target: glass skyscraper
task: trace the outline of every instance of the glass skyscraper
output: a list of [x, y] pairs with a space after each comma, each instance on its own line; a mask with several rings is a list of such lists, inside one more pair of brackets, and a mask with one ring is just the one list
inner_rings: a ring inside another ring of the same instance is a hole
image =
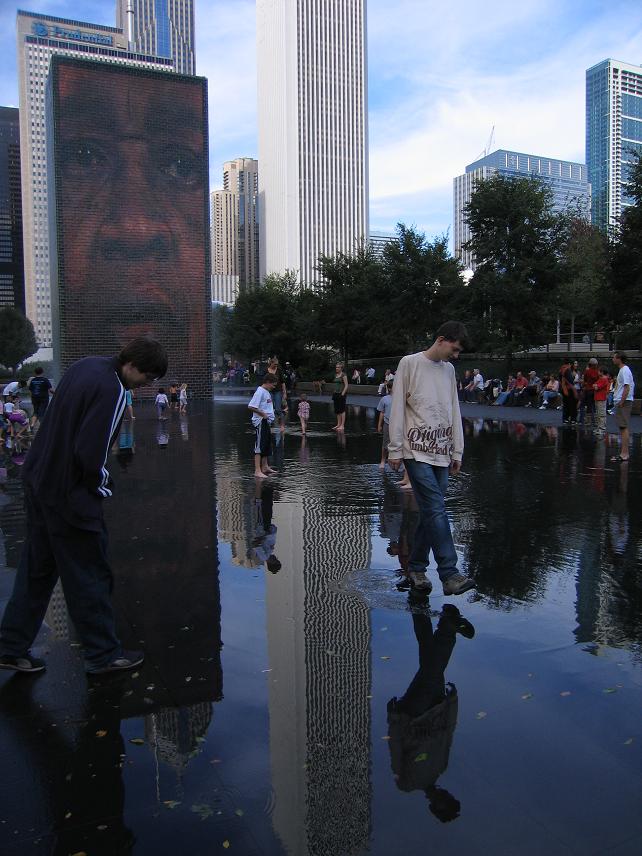
[[604, 230], [612, 227], [618, 220], [623, 210], [630, 201], [627, 197], [625, 189], [628, 167], [635, 152], [642, 152], [642, 67], [608, 59], [586, 70], [586, 159], [589, 179], [592, 187], [592, 222]]
[[500, 149], [466, 166], [464, 174], [456, 177], [453, 182], [454, 250], [466, 268], [475, 269], [472, 253], [464, 249], [464, 244], [472, 237], [465, 219], [465, 207], [469, 203], [477, 183], [496, 174], [512, 177], [534, 176], [540, 179], [552, 191], [553, 211], [561, 212], [570, 206], [577, 208], [586, 219], [590, 217], [591, 197], [591, 187], [587, 178], [587, 167], [583, 164]]
[[172, 59], [175, 71], [189, 75], [195, 75], [195, 47], [194, 0], [116, 0], [116, 13], [117, 25], [127, 33], [132, 49], [138, 52]]

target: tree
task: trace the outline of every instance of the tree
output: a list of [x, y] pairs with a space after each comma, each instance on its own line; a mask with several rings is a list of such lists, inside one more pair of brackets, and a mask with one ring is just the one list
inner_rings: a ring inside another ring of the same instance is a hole
[[302, 327], [299, 309], [300, 288], [292, 274], [288, 273], [281, 276], [273, 275], [266, 277], [264, 285], [245, 290], [238, 296], [233, 311], [227, 315], [220, 327], [222, 334], [221, 350], [229, 351], [239, 356], [250, 359], [261, 356], [278, 355], [283, 359], [290, 359], [297, 364], [302, 358], [306, 343], [301, 335]]
[[596, 322], [599, 314], [604, 327], [604, 318], [599, 309], [604, 303], [608, 282], [608, 241], [603, 232], [588, 222], [576, 212], [570, 211], [560, 215], [563, 245], [562, 249], [557, 304], [560, 318], [570, 321], [571, 329], [571, 340], [574, 340], [576, 321], [586, 328], [592, 328]]
[[479, 324], [478, 332], [489, 350], [502, 353], [510, 360], [515, 352], [543, 344], [550, 334], [555, 314], [555, 291], [560, 275], [559, 267], [562, 238], [559, 220], [552, 212], [552, 198], [550, 190], [536, 177], [516, 178], [495, 175], [479, 183], [466, 209], [466, 216], [472, 235], [466, 247], [473, 252], [477, 267], [469, 286], [470, 307]]
[[32, 323], [17, 309], [13, 307], [5, 307], [0, 310], [0, 363], [14, 372], [19, 365], [27, 358], [35, 353], [38, 348]]
[[448, 236], [437, 237], [430, 243], [425, 235], [413, 228], [400, 223], [397, 227], [398, 239], [387, 244], [383, 252], [383, 264], [391, 299], [390, 310], [385, 316], [388, 323], [394, 325], [394, 336], [409, 352], [424, 347], [428, 338], [444, 321], [461, 315], [465, 296], [460, 263], [448, 254]]
[[382, 265], [371, 247], [362, 244], [353, 255], [339, 253], [333, 257], [321, 256], [318, 268], [322, 278], [318, 287], [317, 332], [319, 342], [334, 347], [342, 353], [344, 361], [358, 353], [370, 355], [388, 347], [386, 324], [390, 317], [390, 292]]
[[609, 300], [610, 318], [614, 325], [626, 325], [638, 331], [638, 343], [642, 332], [642, 153], [633, 154], [629, 169], [629, 179], [624, 192], [631, 204], [625, 208], [615, 232], [611, 250], [612, 292]]

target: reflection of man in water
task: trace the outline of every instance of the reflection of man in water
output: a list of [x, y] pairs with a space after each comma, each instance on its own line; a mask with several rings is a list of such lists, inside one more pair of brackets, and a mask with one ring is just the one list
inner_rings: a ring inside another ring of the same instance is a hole
[[445, 604], [434, 633], [429, 613], [413, 612], [413, 625], [419, 648], [419, 669], [401, 699], [393, 698], [388, 704], [389, 746], [393, 773], [398, 788], [404, 791], [423, 790], [429, 802], [430, 811], [442, 822], [454, 820], [460, 815], [460, 802], [447, 791], [436, 785], [438, 778], [447, 769], [452, 739], [457, 720], [458, 700], [455, 685], [445, 682], [444, 673], [455, 645], [457, 632], [471, 639], [474, 635], [474, 628], [453, 605]]
[[59, 245], [64, 293], [61, 307], [74, 306], [63, 322], [63, 352], [71, 359], [96, 351], [97, 344], [108, 351], [136, 335], [153, 334], [165, 341], [175, 372], [202, 360], [204, 350], [206, 289], [205, 276], [206, 197], [203, 86], [198, 78], [191, 81], [160, 73], [146, 74], [117, 66], [61, 59], [56, 68], [58, 110], [55, 136], [59, 210]]
[[274, 574], [278, 572], [282, 566], [277, 557], [273, 555], [276, 544], [277, 527], [272, 523], [273, 509], [273, 487], [259, 483], [256, 486], [255, 513], [255, 537], [252, 543], [252, 556], [260, 566], [264, 564], [268, 570]]
[[[22, 800], [30, 805], [27, 816], [37, 818], [38, 828], [51, 838], [48, 851], [53, 854], [88, 853], [107, 856], [123, 856], [134, 852], [136, 838], [124, 820], [125, 791], [123, 776], [125, 747], [121, 732], [121, 703], [126, 687], [123, 677], [112, 676], [106, 682], [95, 684], [87, 695], [76, 719], [64, 728], [60, 728], [60, 711], [44, 708], [40, 697], [35, 701], [32, 683], [6, 682], [0, 690], [0, 711], [13, 739], [7, 745], [4, 759], [8, 762], [13, 748], [13, 761], [19, 758], [26, 774], [13, 784], [15, 806]], [[16, 705], [24, 715], [15, 716]], [[26, 843], [24, 853], [31, 850]]]

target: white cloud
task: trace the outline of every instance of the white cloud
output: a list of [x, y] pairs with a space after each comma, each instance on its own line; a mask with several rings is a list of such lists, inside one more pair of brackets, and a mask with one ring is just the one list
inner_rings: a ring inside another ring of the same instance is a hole
[[425, 5], [412, 0], [396, 2], [393, 16], [388, 5], [376, 0], [370, 3], [370, 79], [371, 83], [370, 146], [371, 219], [373, 226], [387, 222], [396, 206], [396, 219], [406, 219], [405, 201], [412, 219], [431, 233], [447, 230], [452, 220], [452, 179], [485, 148], [492, 126], [496, 126], [494, 147], [583, 161], [585, 128], [584, 101], [585, 69], [610, 55], [633, 62], [642, 54], [642, 28], [632, 26], [631, 17], [620, 14], [625, 3], [617, 3], [600, 13], [572, 15], [574, 3], [532, 5], [497, 2], [492, 4], [460, 3], [436, 19]]

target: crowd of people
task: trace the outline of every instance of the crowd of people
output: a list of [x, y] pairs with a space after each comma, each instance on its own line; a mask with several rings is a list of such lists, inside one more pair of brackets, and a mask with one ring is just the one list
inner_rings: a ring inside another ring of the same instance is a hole
[[626, 363], [626, 354], [615, 354], [614, 361], [618, 371], [610, 371], [593, 357], [589, 359], [587, 364], [582, 370], [577, 360], [564, 362], [557, 373], [544, 372], [540, 377], [534, 369], [526, 373], [520, 371], [508, 375], [506, 384], [499, 378], [485, 379], [478, 368], [465, 371], [463, 377], [457, 381], [460, 400], [467, 403], [517, 407], [536, 408], [543, 410], [563, 410], [563, 423], [572, 424], [588, 424], [599, 433], [606, 433], [606, 413], [615, 414], [618, 374]]

